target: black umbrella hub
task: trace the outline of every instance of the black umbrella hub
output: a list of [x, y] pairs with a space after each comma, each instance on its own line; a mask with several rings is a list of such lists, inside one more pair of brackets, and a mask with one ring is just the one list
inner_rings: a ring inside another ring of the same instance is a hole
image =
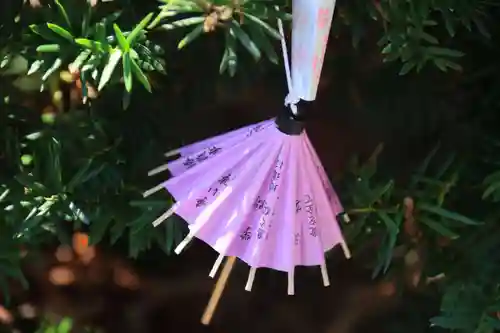
[[295, 114], [292, 110], [290, 105], [286, 105], [278, 115], [276, 118], [275, 122], [278, 129], [285, 134], [290, 135], [300, 135], [303, 131], [305, 127], [305, 110], [308, 102], [301, 100], [296, 104], [297, 111]]

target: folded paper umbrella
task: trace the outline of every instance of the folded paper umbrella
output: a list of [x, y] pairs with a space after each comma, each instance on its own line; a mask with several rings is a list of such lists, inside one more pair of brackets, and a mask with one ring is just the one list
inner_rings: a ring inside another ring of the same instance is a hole
[[[288, 294], [294, 295], [294, 272], [296, 266], [319, 266], [322, 274], [323, 284], [328, 287], [329, 281], [325, 263], [325, 252], [340, 244], [347, 259], [351, 256], [337, 222], [337, 216], [343, 213], [343, 209], [335, 192], [305, 131], [304, 108], [300, 99], [313, 100], [316, 93], [315, 89], [309, 89], [311, 84], [317, 84], [317, 76], [301, 77], [302, 86], [308, 88], [302, 92], [294, 90], [290, 73], [286, 45], [283, 37], [282, 42], [285, 66], [290, 93], [285, 107], [275, 119], [269, 120], [181, 148], [166, 155], [180, 154], [181, 158], [150, 171], [150, 175], [169, 169], [173, 177], [143, 194], [148, 196], [163, 188], [167, 189], [177, 202], [152, 224], [156, 226], [173, 214], [180, 215], [189, 225], [189, 234], [174, 250], [178, 255], [193, 238], [201, 239], [217, 251], [219, 255], [209, 275], [214, 277], [225, 256], [229, 257], [202, 319], [203, 324], [208, 324], [216, 306], [236, 258], [245, 262], [251, 267], [245, 289], [251, 291], [257, 268], [269, 268], [288, 273]], [[305, 1], [294, 0], [294, 21], [297, 7], [311, 5]], [[301, 66], [313, 73], [319, 68], [317, 64]], [[325, 47], [319, 47], [320, 67]], [[327, 3], [333, 16], [334, 1]], [[315, 39], [320, 38], [322, 29], [316, 29]], [[324, 13], [324, 7], [318, 6], [316, 14]], [[279, 20], [278, 25], [283, 36], [282, 24]], [[308, 0], [320, 4], [325, 2]]]

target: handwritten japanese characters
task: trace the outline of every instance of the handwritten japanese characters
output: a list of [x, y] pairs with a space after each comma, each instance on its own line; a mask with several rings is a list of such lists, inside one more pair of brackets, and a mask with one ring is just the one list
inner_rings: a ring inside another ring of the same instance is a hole
[[232, 174], [233, 173], [227, 173], [223, 175], [217, 180], [217, 183], [210, 187], [207, 192], [208, 196], [206, 195], [202, 197], [196, 199], [196, 203], [195, 204], [196, 208], [200, 208], [205, 206], [208, 204], [209, 200], [209, 196], [214, 197], [215, 197], [221, 192], [221, 188], [227, 187], [230, 181], [234, 178]]
[[317, 229], [316, 227], [317, 223], [315, 213], [315, 206], [313, 200], [310, 195], [305, 195], [306, 198], [304, 202], [305, 206], [305, 210], [307, 214], [307, 220], [309, 228], [309, 235], [314, 236], [312, 237], [317, 237]]
[[206, 206], [208, 203], [208, 199], [205, 195], [204, 197], [196, 199], [196, 208], [198, 208]]
[[[262, 214], [259, 219], [258, 223], [257, 236], [258, 239], [263, 239], [265, 235], [266, 237], [267, 239], [266, 227], [267, 222], [270, 222], [270, 219], [271, 209], [269, 205], [265, 199], [263, 199], [259, 196], [258, 196], [253, 206], [255, 210], [256, 210]], [[269, 225], [268, 227], [267, 229], [269, 229]]]
[[274, 170], [272, 172], [271, 180], [269, 186], [269, 191], [272, 192], [276, 192], [276, 191], [278, 187], [278, 181], [280, 180], [282, 168], [283, 168], [283, 162], [281, 159], [277, 159]]
[[308, 227], [309, 235], [313, 237], [317, 237], [317, 230], [316, 209], [315, 204], [313, 199], [311, 195], [306, 194], [302, 200], [296, 200], [295, 210], [297, 214], [304, 210], [307, 219], [306, 222]]
[[252, 127], [248, 130], [247, 137], [249, 137], [253, 135], [254, 133], [259, 132], [263, 129], [264, 129], [264, 126], [261, 124], [257, 124], [257, 125]]
[[295, 233], [294, 238], [294, 244], [295, 246], [299, 246], [300, 245], [301, 235], [300, 233]]
[[222, 148], [216, 146], [212, 146], [208, 148], [194, 156], [190, 156], [186, 158], [183, 162], [183, 166], [187, 169], [191, 169], [191, 168], [213, 156], [217, 155], [222, 149]]
[[252, 228], [250, 227], [246, 227], [244, 231], [240, 234], [240, 239], [244, 241], [247, 241], [251, 240], [252, 236]]

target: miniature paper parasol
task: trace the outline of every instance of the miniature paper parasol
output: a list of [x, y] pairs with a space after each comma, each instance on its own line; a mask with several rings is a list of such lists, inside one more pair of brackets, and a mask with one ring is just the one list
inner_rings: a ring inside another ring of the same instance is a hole
[[[172, 153], [180, 154], [181, 158], [151, 171], [150, 175], [169, 169], [173, 177], [145, 193], [145, 197], [165, 187], [177, 201], [168, 211], [152, 223], [156, 226], [175, 213], [188, 222], [190, 231], [186, 238], [174, 249], [177, 254], [194, 238], [202, 239], [220, 254], [210, 273], [211, 278], [215, 275], [225, 255], [229, 258], [203, 318], [204, 324], [209, 321], [236, 257], [247, 263], [251, 267], [245, 290], [251, 290], [257, 268], [267, 267], [288, 273], [288, 294], [294, 294], [294, 272], [296, 266], [320, 266], [324, 285], [329, 285], [324, 253], [340, 244], [346, 257], [351, 257], [335, 217], [344, 212], [304, 128], [303, 107], [296, 108], [300, 100], [314, 100], [334, 8], [334, 1], [293, 0], [292, 58], [294, 65], [291, 76], [284, 37], [282, 41], [284, 60], [289, 90], [284, 109], [276, 119], [269, 120], [181, 148]], [[282, 24], [279, 20], [278, 25], [283, 37]]]

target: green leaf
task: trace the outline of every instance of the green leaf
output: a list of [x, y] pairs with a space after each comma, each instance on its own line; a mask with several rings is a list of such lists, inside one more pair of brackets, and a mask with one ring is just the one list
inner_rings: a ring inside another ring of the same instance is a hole
[[182, 49], [183, 48], [190, 43], [195, 39], [200, 36], [203, 32], [203, 26], [204, 25], [200, 24], [187, 34], [185, 36], [179, 43], [177, 47], [178, 49]]
[[110, 229], [110, 240], [111, 244], [115, 244], [122, 236], [125, 230], [126, 230], [127, 224], [125, 220], [120, 220], [116, 221], [115, 219], [113, 226]]
[[483, 184], [489, 184], [495, 182], [499, 182], [500, 180], [500, 171], [497, 171], [487, 176], [483, 182]]
[[464, 328], [469, 328], [471, 325], [471, 319], [465, 315], [460, 316], [439, 316], [430, 318], [430, 322], [434, 325], [445, 329], [454, 330], [464, 330]]
[[129, 52], [125, 52], [122, 57], [123, 71], [124, 82], [127, 92], [131, 92], [132, 91], [132, 87], [133, 81], [132, 82], [131, 62], [130, 54]]
[[381, 211], [377, 211], [377, 214], [384, 223], [385, 224], [387, 229], [390, 234], [398, 234], [399, 232], [399, 228], [397, 224], [391, 219], [387, 213]]
[[103, 43], [106, 41], [106, 27], [104, 23], [100, 22], [101, 23], [97, 23], [95, 27], [95, 32], [94, 34], [97, 40]]
[[47, 188], [42, 184], [36, 181], [35, 177], [31, 175], [24, 174], [20, 174], [15, 176], [15, 178], [20, 184], [28, 189], [38, 192], [36, 193], [42, 195], [48, 194]]
[[440, 70], [447, 73], [448, 69], [440, 60], [441, 59], [433, 59], [433, 62], [439, 69]]
[[443, 10], [442, 11], [443, 19], [445, 23], [446, 29], [451, 37], [454, 37], [456, 32], [455, 29], [454, 20], [453, 22], [453, 17], [451, 16], [450, 9], [446, 8]]
[[71, 20], [70, 20], [68, 15], [64, 7], [60, 2], [60, 0], [56, 0], [54, 1], [60, 13], [63, 16], [65, 23], [66, 21], [67, 27], [71, 29]]
[[127, 42], [130, 46], [131, 45], [135, 42], [135, 40], [139, 33], [140, 33], [144, 30], [147, 25], [151, 20], [153, 16], [153, 13], [151, 13], [141, 20], [141, 21], [132, 31], [127, 37]]
[[71, 330], [73, 326], [73, 323], [71, 318], [70, 318], [67, 317], [62, 319], [57, 328], [57, 333], [70, 333]]
[[103, 171], [106, 169], [107, 165], [106, 163], [100, 165], [99, 166], [90, 172], [80, 179], [80, 185], [82, 185], [87, 182], [93, 179], [99, 175]]
[[431, 35], [425, 32], [421, 32], [420, 37], [424, 40], [432, 44], [436, 44], [435, 45], [439, 44], [439, 43], [438, 39]]
[[44, 62], [43, 60], [35, 60], [31, 65], [27, 73], [28, 76], [33, 74], [39, 70], [42, 66]]
[[62, 60], [61, 58], [57, 58], [52, 65], [44, 74], [42, 77], [42, 81], [46, 81], [52, 74], [60, 68], [62, 64]]
[[402, 67], [399, 73], [399, 75], [403, 76], [404, 75], [408, 74], [416, 65], [416, 63], [412, 61], [408, 62], [406, 62]]
[[92, 53], [90, 49], [87, 49], [80, 52], [80, 53], [71, 64], [72, 68], [78, 69], [79, 70], [82, 66], [84, 62], [88, 59], [91, 54]]
[[380, 264], [376, 271], [374, 271], [374, 274], [378, 275], [381, 270], [384, 275], [386, 273], [389, 267], [393, 257], [392, 253], [397, 241], [398, 236], [399, 232], [399, 227], [403, 219], [402, 215], [401, 213], [396, 215], [394, 220], [386, 213], [378, 210], [377, 214], [385, 224], [388, 231], [385, 244], [380, 250], [382, 251], [379, 255]]
[[431, 150], [422, 163], [419, 167], [416, 172], [417, 175], [421, 176], [425, 175], [429, 167], [430, 163], [436, 154], [440, 147], [440, 144], [438, 144]]
[[462, 69], [462, 67], [458, 64], [447, 59], [443, 58], [437, 58], [433, 60], [438, 67], [448, 67], [453, 69], [457, 71], [461, 71]]
[[226, 47], [223, 54], [223, 57], [222, 57], [219, 69], [219, 73], [222, 74], [227, 70], [229, 61], [229, 53], [227, 47]]
[[472, 19], [476, 27], [483, 37], [488, 38], [486, 39], [491, 39], [491, 35], [490, 33], [483, 22], [476, 16], [475, 15]]
[[177, 28], [191, 26], [191, 25], [200, 24], [205, 22], [205, 17], [189, 17], [191, 18], [186, 18], [175, 21], [171, 23], [165, 24], [164, 24], [160, 27], [165, 30], [172, 30]]
[[49, 140], [50, 140], [46, 145], [47, 149], [45, 161], [46, 165], [45, 167], [46, 169], [45, 183], [48, 187], [57, 191], [62, 190], [62, 177], [61, 154], [61, 142], [54, 137], [50, 137]]
[[106, 65], [103, 70], [100, 79], [98, 87], [98, 90], [101, 91], [104, 86], [108, 83], [116, 67], [122, 56], [122, 52], [118, 49], [114, 49], [111, 54]]
[[126, 110], [129, 108], [131, 100], [131, 94], [129, 92], [125, 91], [124, 92], [122, 99], [122, 107], [125, 111]]
[[446, 227], [442, 224], [431, 219], [423, 216], [422, 216], [418, 218], [418, 221], [424, 224], [441, 235], [448, 238], [452, 239], [456, 239], [460, 236]]
[[226, 35], [226, 47], [224, 56], [222, 60], [220, 70], [222, 74], [224, 67], [227, 68], [229, 74], [232, 78], [235, 75], [237, 67], [237, 63], [236, 44], [236, 40], [233, 34], [228, 30], [225, 35]]
[[130, 48], [130, 46], [117, 24], [113, 24], [113, 30], [114, 28], [116, 38], [122, 52], [128, 52]]
[[68, 183], [66, 186], [66, 190], [71, 192], [72, 191], [73, 191], [76, 186], [80, 184], [85, 175], [89, 170], [93, 162], [93, 160], [92, 159], [88, 159], [82, 166], [79, 170], [72, 178]]
[[100, 214], [99, 215], [98, 213], [99, 218], [94, 220], [90, 223], [89, 234], [89, 244], [90, 244], [94, 245], [99, 243], [103, 238], [108, 228], [112, 221], [112, 218], [104, 216], [99, 216]]
[[233, 21], [229, 23], [229, 24], [231, 31], [234, 35], [243, 45], [250, 53], [257, 62], [260, 59], [261, 55], [260, 51], [253, 41], [250, 38], [247, 34], [239, 25], [236, 21]]
[[41, 45], [36, 48], [36, 51], [42, 53], [58, 53], [60, 50], [61, 49], [59, 44], [43, 44], [45, 45]]
[[132, 72], [133, 72], [135, 77], [139, 80], [146, 90], [151, 93], [151, 86], [147, 77], [143, 72], [134, 59], [131, 59], [130, 61]]
[[489, 197], [490, 196], [499, 189], [500, 189], [500, 182], [497, 182], [493, 183], [489, 186], [487, 188], [483, 194], [482, 197], [483, 200]]
[[268, 24], [257, 17], [252, 15], [245, 12], [244, 11], [243, 15], [251, 21], [258, 25], [266, 32], [271, 36], [278, 40], [281, 40], [281, 36], [277, 30], [273, 28]]
[[79, 38], [75, 39], [75, 41], [77, 44], [82, 46], [93, 51], [104, 52], [104, 50], [103, 46], [101, 42], [91, 40], [84, 38]]
[[249, 31], [252, 38], [255, 42], [264, 52], [269, 60], [274, 64], [278, 64], [279, 60], [278, 56], [275, 51], [273, 46], [266, 35], [263, 33], [261, 28], [255, 25], [249, 25]]
[[55, 42], [59, 41], [56, 35], [54, 35], [50, 29], [45, 25], [29, 25], [30, 29], [36, 34], [42, 37], [47, 40]]
[[74, 38], [72, 34], [68, 31], [61, 27], [55, 24], [51, 23], [47, 23], [47, 27], [52, 31], [71, 42], [73, 42]]
[[381, 50], [381, 54], [386, 55], [391, 54], [393, 48], [391, 43], [389, 43]]
[[465, 56], [464, 55], [464, 53], [459, 51], [446, 48], [430, 46], [426, 48], [426, 51], [430, 54], [438, 56], [444, 56], [457, 58]]
[[81, 27], [81, 32], [83, 36], [87, 36], [87, 35], [89, 31], [89, 26], [92, 16], [92, 8], [91, 6], [87, 6], [87, 12], [83, 15]]
[[482, 225], [483, 223], [475, 221], [467, 217], [457, 213], [449, 211], [440, 207], [428, 205], [429, 204], [419, 203], [417, 206], [420, 210], [438, 215], [444, 218], [445, 218], [459, 222], [460, 222], [467, 225]]

